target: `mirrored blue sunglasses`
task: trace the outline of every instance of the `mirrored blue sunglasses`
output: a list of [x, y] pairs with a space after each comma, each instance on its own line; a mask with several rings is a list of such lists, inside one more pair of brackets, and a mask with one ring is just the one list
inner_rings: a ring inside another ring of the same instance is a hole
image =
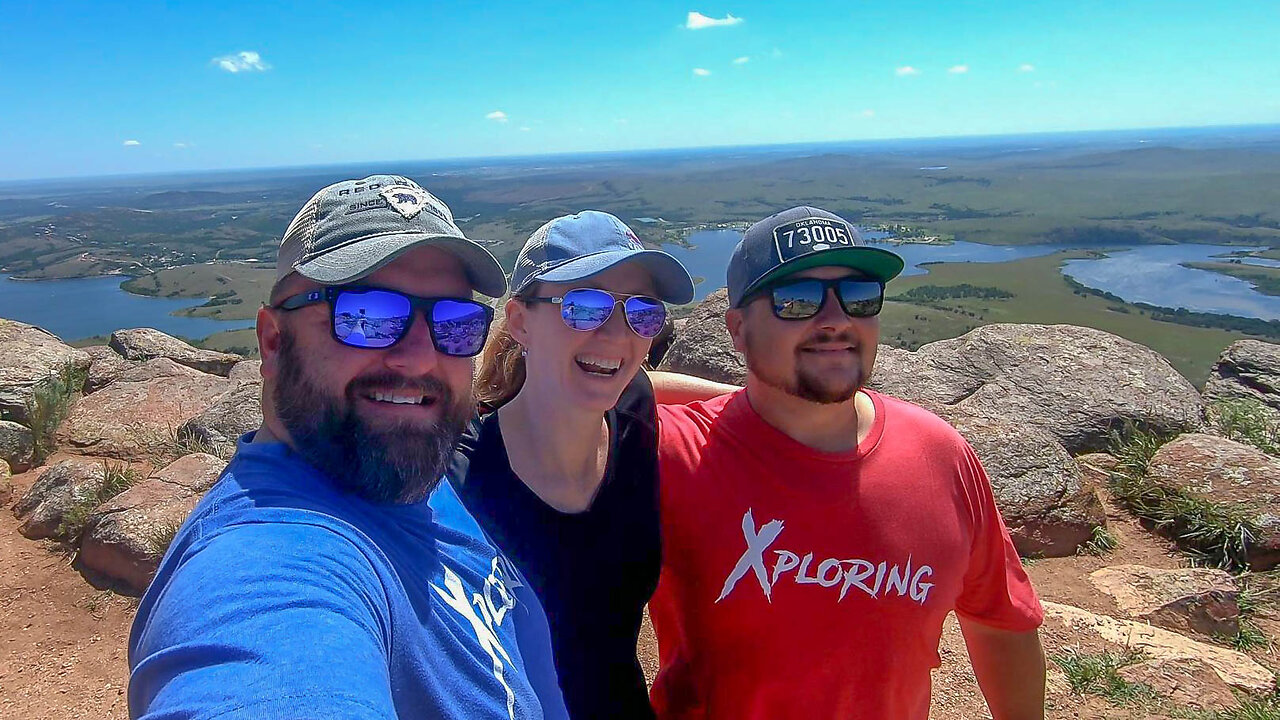
[[627, 324], [639, 336], [646, 339], [652, 339], [660, 333], [665, 323], [667, 311], [663, 302], [650, 296], [616, 294], [603, 290], [587, 288], [569, 290], [562, 296], [521, 298], [527, 302], [544, 302], [560, 305], [562, 319], [572, 330], [591, 331], [602, 327], [609, 319], [615, 307], [621, 303]]
[[313, 304], [327, 302], [331, 308], [333, 338], [353, 348], [382, 349], [393, 346], [408, 334], [420, 310], [427, 319], [433, 345], [438, 352], [452, 357], [472, 357], [479, 353], [484, 346], [493, 316], [492, 308], [476, 300], [457, 297], [419, 297], [383, 288], [359, 286], [329, 286], [321, 289], [290, 296], [273, 307], [289, 311]]

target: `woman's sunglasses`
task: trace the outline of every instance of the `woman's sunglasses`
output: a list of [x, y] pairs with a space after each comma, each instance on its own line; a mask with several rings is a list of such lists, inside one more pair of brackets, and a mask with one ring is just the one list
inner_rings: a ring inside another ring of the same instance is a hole
[[881, 311], [884, 293], [884, 285], [878, 281], [848, 278], [827, 279], [805, 278], [771, 285], [766, 291], [771, 297], [773, 315], [782, 320], [802, 320], [811, 318], [819, 313], [826, 299], [828, 287], [834, 289], [836, 298], [844, 312], [850, 317], [863, 318], [876, 316]]
[[569, 328], [582, 331], [591, 331], [602, 327], [609, 319], [616, 305], [622, 304], [627, 324], [638, 336], [651, 340], [661, 332], [666, 318], [666, 307], [661, 301], [647, 296], [614, 294], [600, 289], [580, 288], [567, 291], [563, 296], [547, 297], [522, 297], [525, 302], [544, 302], [561, 305], [561, 318]]
[[493, 314], [492, 307], [471, 299], [454, 297], [419, 297], [383, 288], [354, 286], [330, 286], [322, 289], [290, 296], [277, 304], [276, 308], [288, 311], [326, 301], [330, 306], [332, 318], [331, 328], [334, 338], [343, 344], [356, 348], [383, 349], [393, 346], [408, 334], [420, 308], [427, 319], [433, 345], [438, 352], [452, 357], [472, 357], [479, 353], [485, 344]]

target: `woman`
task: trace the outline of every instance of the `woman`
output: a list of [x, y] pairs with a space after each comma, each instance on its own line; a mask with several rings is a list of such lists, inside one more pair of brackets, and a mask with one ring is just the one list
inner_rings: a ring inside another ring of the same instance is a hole
[[[548, 614], [560, 683], [572, 718], [653, 718], [635, 649], [644, 606], [656, 587], [660, 565], [657, 501], [656, 429], [653, 390], [640, 368], [667, 315], [663, 302], [686, 303], [693, 298], [693, 284], [686, 270], [671, 255], [643, 248], [630, 228], [608, 213], [587, 211], [553, 220], [534, 233], [517, 258], [504, 318], [497, 321], [481, 357], [476, 393], [483, 409], [495, 410], [474, 421], [462, 439], [453, 473], [463, 501], [531, 584]], [[716, 395], [720, 387], [707, 383], [700, 395]]]

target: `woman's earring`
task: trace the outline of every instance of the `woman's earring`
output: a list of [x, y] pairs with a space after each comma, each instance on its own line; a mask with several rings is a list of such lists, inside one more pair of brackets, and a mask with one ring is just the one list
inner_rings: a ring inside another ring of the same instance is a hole
[[527, 357], [527, 350], [526, 348], [522, 346], [521, 351], [521, 357]]

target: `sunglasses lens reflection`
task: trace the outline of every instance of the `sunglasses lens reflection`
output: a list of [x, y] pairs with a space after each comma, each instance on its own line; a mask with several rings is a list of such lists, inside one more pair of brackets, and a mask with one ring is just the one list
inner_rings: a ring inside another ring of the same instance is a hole
[[653, 298], [637, 296], [626, 299], [624, 306], [627, 321], [631, 328], [641, 337], [648, 339], [654, 338], [662, 331], [666, 317], [666, 309], [663, 303]]
[[431, 315], [431, 328], [434, 342], [437, 349], [444, 354], [461, 357], [470, 357], [480, 352], [487, 336], [488, 326], [488, 316], [481, 304], [471, 301], [440, 300], [433, 305]]
[[613, 309], [615, 302], [613, 297], [605, 292], [593, 289], [574, 289], [564, 295], [561, 306], [562, 317], [567, 326], [576, 330], [588, 331], [599, 328], [607, 321]]
[[398, 293], [378, 290], [340, 292], [333, 304], [333, 327], [335, 336], [343, 343], [354, 347], [369, 348], [382, 348], [390, 346], [402, 336], [411, 318], [412, 306], [407, 297]]

